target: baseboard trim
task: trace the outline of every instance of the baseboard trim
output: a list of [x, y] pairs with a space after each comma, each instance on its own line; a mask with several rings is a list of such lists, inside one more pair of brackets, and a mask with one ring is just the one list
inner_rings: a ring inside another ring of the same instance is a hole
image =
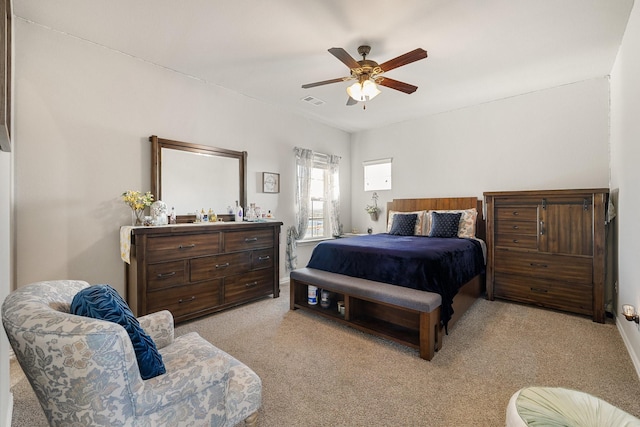
[[638, 377], [640, 380], [640, 360], [635, 352], [627, 335], [624, 328], [621, 327], [620, 318], [616, 316], [616, 325], [619, 332], [622, 338], [628, 353], [630, 356]]

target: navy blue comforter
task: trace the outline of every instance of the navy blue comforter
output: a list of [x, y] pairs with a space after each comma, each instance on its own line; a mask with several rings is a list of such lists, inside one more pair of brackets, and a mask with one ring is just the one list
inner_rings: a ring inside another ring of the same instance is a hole
[[420, 236], [398, 236], [385, 233], [324, 241], [316, 246], [307, 267], [406, 287], [438, 293], [442, 296], [441, 321], [446, 326], [453, 313], [452, 305], [453, 299], [460, 287], [479, 274], [484, 273], [484, 260], [481, 243], [473, 239], [451, 238], [435, 238]]

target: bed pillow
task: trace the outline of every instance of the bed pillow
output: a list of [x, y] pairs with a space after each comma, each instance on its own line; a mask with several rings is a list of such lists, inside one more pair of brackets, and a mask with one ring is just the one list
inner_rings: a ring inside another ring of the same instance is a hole
[[161, 356], [153, 340], [142, 328], [138, 320], [133, 314], [127, 304], [114, 288], [108, 285], [94, 285], [83, 289], [74, 296], [69, 311], [74, 314], [117, 323], [124, 327], [130, 338], [134, 349], [141, 376], [144, 380], [167, 373]]
[[431, 229], [428, 237], [436, 237], [449, 238], [458, 237], [458, 230], [461, 214], [462, 213], [449, 213], [431, 212]]
[[395, 211], [391, 210], [388, 214], [387, 232], [390, 233], [391, 229], [393, 225], [393, 221], [396, 214], [404, 214], [402, 215], [410, 214], [416, 214], [417, 216], [413, 235], [426, 235], [424, 232], [425, 228], [424, 227], [424, 222], [426, 218], [426, 211], [422, 210], [423, 211], [415, 211], [407, 212]]
[[432, 212], [445, 213], [462, 213], [458, 227], [458, 237], [465, 238], [475, 238], [476, 230], [477, 208], [471, 208], [464, 210], [430, 210], [425, 217], [424, 225], [425, 227], [424, 235], [429, 235], [431, 230], [431, 216]]
[[414, 235], [415, 231], [415, 227], [417, 219], [417, 214], [395, 214], [393, 224], [389, 233], [390, 235], [410, 236]]

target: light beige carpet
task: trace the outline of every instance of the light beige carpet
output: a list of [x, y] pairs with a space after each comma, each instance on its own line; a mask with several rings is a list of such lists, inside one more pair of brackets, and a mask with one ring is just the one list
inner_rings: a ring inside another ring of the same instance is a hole
[[[636, 416], [640, 416], [640, 382], [614, 323], [598, 324], [587, 318], [497, 301], [479, 300], [445, 338], [442, 350], [430, 362], [420, 359], [416, 350], [374, 337], [300, 311], [289, 311], [288, 286], [283, 286], [280, 299], [267, 299], [176, 327], [177, 335], [195, 330], [208, 340], [253, 368], [263, 380], [263, 403], [258, 422], [259, 427], [306, 426], [504, 426], [506, 402], [517, 389], [531, 385], [558, 386], [580, 390], [604, 399]], [[23, 379], [13, 388], [15, 405], [13, 427], [34, 427], [47, 425], [27, 382]]]

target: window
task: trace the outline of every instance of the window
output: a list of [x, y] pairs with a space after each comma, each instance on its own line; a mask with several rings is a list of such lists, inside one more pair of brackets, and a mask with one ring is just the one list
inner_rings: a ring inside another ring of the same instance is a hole
[[363, 162], [364, 172], [364, 191], [391, 190], [391, 166], [392, 158], [385, 158], [387, 159], [372, 160]]
[[313, 163], [310, 175], [310, 192], [309, 190], [310, 204], [309, 215], [307, 224], [307, 228], [304, 239], [315, 239], [330, 236], [330, 232], [327, 219], [329, 210], [327, 200], [328, 172], [326, 156], [314, 152]]
[[308, 149], [295, 147], [296, 165], [295, 205], [296, 211], [295, 224], [287, 228], [287, 240], [285, 264], [288, 272], [294, 270], [297, 265], [297, 241], [325, 238], [341, 234], [342, 227], [339, 216], [340, 209], [339, 190], [339, 165], [340, 157], [335, 155], [316, 153]]

